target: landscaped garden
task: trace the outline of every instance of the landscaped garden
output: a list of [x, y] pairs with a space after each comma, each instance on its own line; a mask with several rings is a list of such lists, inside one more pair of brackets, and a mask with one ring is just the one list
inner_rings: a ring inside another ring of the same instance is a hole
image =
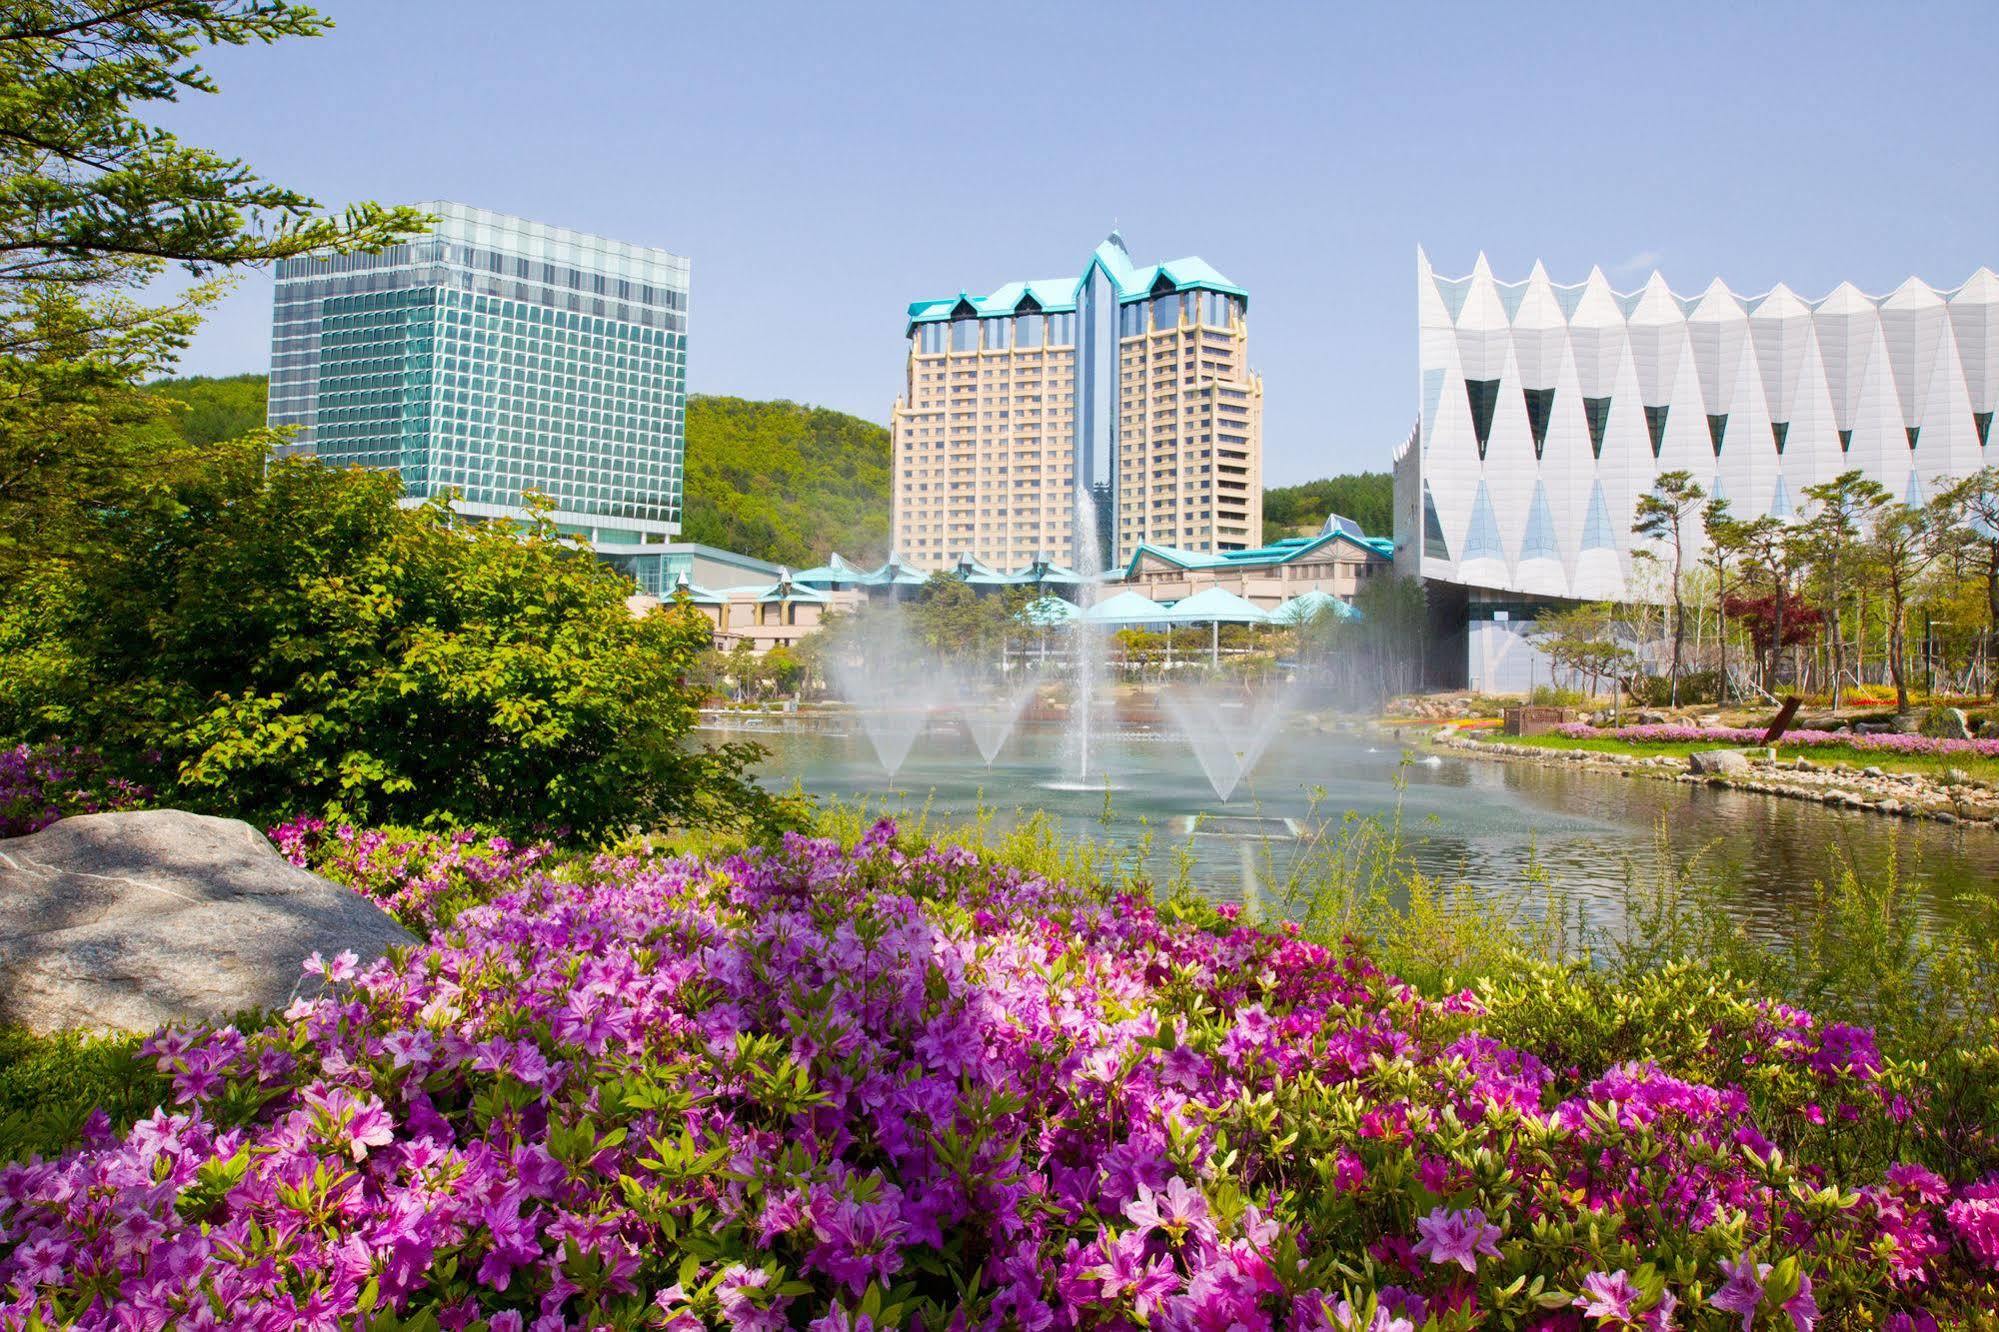
[[[1851, 731], [1787, 730], [1774, 747], [1780, 759], [1804, 758], [1817, 763], [1837, 763], [1938, 776], [1953, 768], [1981, 780], [1999, 780], [1999, 739], [1947, 739], [1896, 733], [1856, 734]], [[1536, 748], [1578, 749], [1641, 756], [1684, 756], [1695, 752], [1728, 747], [1762, 748], [1765, 727], [1702, 726], [1678, 723], [1601, 727], [1578, 722], [1561, 726], [1551, 733], [1527, 737], [1505, 735], [1494, 729], [1480, 729], [1479, 738]]]
[[305, 963], [332, 991], [241, 1027], [177, 1029], [122, 1047], [71, 1046], [119, 1118], [49, 1097], [6, 1118], [16, 1162], [0, 1169], [0, 1307], [12, 1325], [103, 1327], [1055, 1327], [1925, 1327], [1999, 1305], [1999, 1141], [1928, 1066], [1883, 1051], [1868, 1029], [1822, 1020], [1701, 969], [1668, 966], [1613, 992], [1581, 972], [1546, 967], [1484, 988], [1422, 992], [1383, 972], [1364, 949], [1244, 925], [1235, 909], [1051, 882], [960, 848], [910, 846], [882, 823], [851, 846], [792, 835], [771, 850], [697, 858], [619, 847], [596, 855], [473, 837], [371, 833], [305, 820], [275, 830], [281, 849], [382, 902], [429, 941], [366, 968], [343, 956]]

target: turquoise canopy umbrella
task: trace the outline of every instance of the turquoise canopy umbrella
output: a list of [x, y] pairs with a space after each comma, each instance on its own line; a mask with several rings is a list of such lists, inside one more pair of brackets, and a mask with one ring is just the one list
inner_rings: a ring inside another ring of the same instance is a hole
[[1194, 595], [1180, 600], [1167, 610], [1164, 621], [1169, 625], [1207, 623], [1211, 626], [1211, 665], [1219, 665], [1219, 626], [1224, 623], [1251, 624], [1268, 624], [1273, 621], [1270, 614], [1246, 599], [1219, 586], [1211, 586]]

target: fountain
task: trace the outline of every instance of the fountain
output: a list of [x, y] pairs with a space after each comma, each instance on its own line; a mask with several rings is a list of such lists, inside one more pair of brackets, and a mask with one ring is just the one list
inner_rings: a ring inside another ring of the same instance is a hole
[[1096, 581], [1103, 569], [1097, 505], [1087, 486], [1078, 485], [1075, 493], [1076, 571], [1090, 579], [1081, 588], [1078, 603], [1085, 613], [1074, 620], [1069, 629], [1070, 644], [1069, 771], [1062, 779], [1044, 784], [1051, 790], [1109, 789], [1109, 772], [1092, 773], [1093, 743], [1100, 697], [1108, 680], [1103, 626], [1086, 615], [1101, 585]]
[[1164, 708], [1193, 751], [1218, 800], [1228, 803], [1239, 783], [1256, 764], [1275, 735], [1288, 699], [1285, 690], [1273, 690], [1234, 706], [1213, 691], [1182, 688], [1163, 690], [1161, 697]]
[[994, 697], [989, 687], [983, 698], [976, 692], [978, 684], [958, 678], [952, 679], [959, 710], [986, 766], [990, 768], [1007, 741], [1020, 715], [1039, 688], [1039, 680], [1031, 676], [1023, 683], [1018, 683]]
[[924, 662], [908, 639], [901, 615], [891, 607], [868, 611], [867, 631], [857, 636], [861, 648], [858, 655], [829, 661], [829, 675], [837, 691], [856, 708], [860, 723], [889, 782], [893, 784], [918, 737], [924, 732], [940, 695], [936, 678], [924, 671]]

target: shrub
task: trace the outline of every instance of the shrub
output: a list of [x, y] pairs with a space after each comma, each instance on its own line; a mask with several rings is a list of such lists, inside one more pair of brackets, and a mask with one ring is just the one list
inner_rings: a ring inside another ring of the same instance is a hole
[[1527, 701], [1533, 706], [1580, 707], [1588, 704], [1588, 696], [1578, 689], [1541, 684], [1534, 687]]
[[[1508, 1325], [1616, 1325], [1902, 1326], [1999, 1307], [1999, 1185], [1897, 1162], [1882, 1144], [1925, 1131], [1922, 1080], [1874, 1047], [1871, 1035], [1680, 973], [1605, 1019], [1565, 977], [1514, 977], [1479, 994], [1424, 998], [1358, 953], [1241, 925], [1235, 910], [1070, 889], [954, 851], [908, 847], [884, 824], [851, 849], [794, 837], [777, 851], [716, 859], [606, 858], [569, 882], [530, 866], [421, 947], [357, 971], [350, 957], [310, 963], [338, 988], [258, 1028], [160, 1033], [144, 1049], [171, 1084], [174, 1106], [57, 1160], [0, 1169], [0, 1318], [93, 1328], [133, 1325], [614, 1326], [780, 1328], [1156, 1326], [1314, 1329]], [[1550, 1066], [1592, 1029], [1621, 1064]]]
[[22, 745], [0, 750], [0, 839], [28, 834], [70, 815], [135, 808], [145, 803], [152, 794], [143, 785], [105, 773], [102, 760], [93, 752], [78, 746], [50, 743], [37, 746]]
[[67, 739], [99, 750], [127, 777], [138, 754], [161, 751], [161, 800], [270, 823], [306, 807], [316, 813], [434, 828], [479, 824], [515, 834], [559, 827], [592, 834], [644, 820], [774, 821], [781, 816], [743, 775], [761, 751], [749, 744], [688, 748], [696, 701], [680, 680], [709, 642], [705, 620], [671, 606], [637, 619], [625, 608], [626, 580], [560, 541], [550, 526], [459, 525], [441, 503], [404, 510], [396, 476], [296, 459], [269, 464], [254, 447], [234, 451], [181, 486], [174, 503], [108, 517], [104, 557], [86, 563], [43, 563], [0, 598], [0, 641], [22, 668], [0, 673], [0, 735]]
[[[1691, 670], [1683, 672], [1679, 678], [1678, 701], [1681, 706], [1716, 703], [1719, 699], [1721, 683], [1719, 672], [1712, 670]], [[1634, 701], [1641, 706], [1658, 707], [1673, 705], [1673, 683], [1669, 675], [1638, 676], [1629, 683], [1629, 691]]]

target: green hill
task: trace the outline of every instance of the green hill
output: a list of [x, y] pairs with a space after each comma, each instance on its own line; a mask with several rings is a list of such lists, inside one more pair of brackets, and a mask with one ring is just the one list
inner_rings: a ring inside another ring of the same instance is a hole
[[1265, 541], [1318, 531], [1330, 513], [1338, 513], [1355, 521], [1369, 536], [1389, 536], [1393, 523], [1393, 492], [1391, 475], [1383, 471], [1341, 475], [1291, 486], [1265, 489], [1264, 496]]
[[[835, 411], [792, 403], [697, 395], [688, 402], [683, 538], [797, 566], [818, 563], [834, 549], [857, 561], [885, 556], [889, 526], [890, 444], [886, 427]], [[1318, 529], [1330, 511], [1355, 519], [1370, 535], [1387, 535], [1392, 530], [1392, 480], [1386, 472], [1366, 472], [1265, 490], [1265, 540]], [[239, 436], [264, 424], [266, 381], [262, 374], [161, 381], [154, 389], [188, 405], [179, 426], [190, 441], [201, 445]]]
[[695, 396], [688, 403], [683, 539], [710, 544], [794, 566], [814, 565], [834, 550], [858, 562], [885, 556], [889, 531], [890, 442], [887, 428], [840, 412], [781, 401], [751, 401], [733, 397]]
[[[683, 538], [797, 566], [816, 564], [834, 549], [857, 560], [879, 559], [887, 553], [890, 448], [887, 428], [840, 412], [782, 401], [760, 402], [731, 397], [693, 396], [688, 403]], [[181, 431], [192, 444], [207, 444], [238, 437], [265, 423], [266, 376], [248, 374], [224, 378], [199, 377], [159, 381], [153, 390], [188, 405], [176, 418]]]

